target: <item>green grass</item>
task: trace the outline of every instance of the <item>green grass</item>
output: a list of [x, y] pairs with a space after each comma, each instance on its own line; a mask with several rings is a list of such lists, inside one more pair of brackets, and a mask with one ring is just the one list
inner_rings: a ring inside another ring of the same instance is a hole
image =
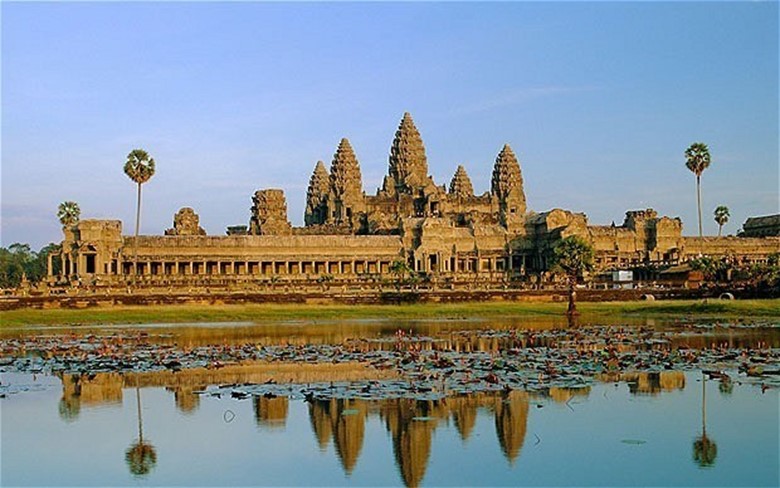
[[[132, 306], [79, 309], [49, 309], [45, 310], [25, 309], [0, 312], [0, 326], [5, 327], [28, 325], [126, 324], [200, 322], [250, 322], [296, 320], [375, 319], [446, 319], [466, 318], [563, 316], [566, 309], [566, 303], [504, 302], [465, 302], [453, 304], [362, 305], [291, 305], [269, 304], [243, 305], [192, 305]], [[707, 301], [698, 300], [643, 302], [584, 302], [577, 305], [582, 318], [614, 316], [671, 318], [676, 317], [727, 318], [747, 317], [756, 318], [780, 318], [780, 298], [771, 300]]]

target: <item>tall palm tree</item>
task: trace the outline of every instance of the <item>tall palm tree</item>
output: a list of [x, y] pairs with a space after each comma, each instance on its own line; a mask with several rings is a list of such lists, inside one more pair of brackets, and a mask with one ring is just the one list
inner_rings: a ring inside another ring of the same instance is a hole
[[139, 439], [128, 448], [125, 454], [125, 459], [129, 469], [133, 475], [139, 477], [148, 474], [155, 465], [157, 460], [156, 453], [154, 446], [149, 443], [144, 441], [143, 435], [141, 410], [140, 389], [136, 387], [137, 410], [139, 434]]
[[591, 270], [594, 251], [590, 244], [583, 239], [577, 236], [570, 236], [561, 240], [553, 249], [552, 264], [552, 269], [556, 270], [565, 274], [568, 280], [569, 294], [569, 300], [567, 314], [571, 316], [577, 314], [575, 302], [575, 293], [574, 289], [579, 275], [584, 271]]
[[703, 237], [702, 222], [701, 197], [701, 187], [700, 182], [703, 171], [709, 167], [711, 163], [711, 156], [707, 145], [700, 142], [695, 142], [689, 146], [685, 152], [686, 162], [686, 167], [695, 174], [696, 178], [698, 214], [699, 233], [699, 237]]
[[63, 201], [58, 207], [57, 216], [63, 227], [72, 227], [78, 223], [80, 218], [80, 209], [78, 204], [73, 201]]
[[148, 181], [155, 173], [155, 162], [144, 149], [134, 149], [128, 154], [124, 169], [125, 174], [133, 181], [137, 184], [137, 207], [135, 231], [135, 236], [134, 265], [137, 273], [137, 245], [140, 223], [141, 201], [141, 190], [142, 184]]
[[718, 236], [722, 236], [722, 228], [728, 221], [730, 217], [730, 211], [728, 207], [724, 205], [719, 205], [714, 211], [714, 219], [719, 226]]

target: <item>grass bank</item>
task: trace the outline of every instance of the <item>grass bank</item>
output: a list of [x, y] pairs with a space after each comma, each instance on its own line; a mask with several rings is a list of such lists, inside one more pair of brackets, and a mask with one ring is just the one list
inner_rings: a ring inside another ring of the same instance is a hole
[[[399, 305], [295, 305], [283, 304], [231, 305], [188, 305], [136, 306], [78, 309], [23, 309], [0, 312], [0, 326], [7, 327], [30, 325], [144, 324], [151, 323], [213, 322], [251, 322], [293, 320], [373, 319], [448, 319], [504, 317], [564, 316], [566, 303], [507, 302], [464, 302], [453, 304], [440, 304], [430, 303]], [[780, 299], [741, 301], [695, 300], [645, 302], [584, 302], [577, 305], [583, 319], [611, 316], [674, 318], [678, 317], [719, 318], [780, 318]]]

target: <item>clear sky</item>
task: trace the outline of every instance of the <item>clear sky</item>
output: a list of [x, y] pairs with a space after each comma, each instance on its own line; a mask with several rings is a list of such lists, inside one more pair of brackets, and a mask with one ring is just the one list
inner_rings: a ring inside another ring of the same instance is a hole
[[448, 184], [458, 164], [465, 164], [478, 194], [488, 190], [493, 161], [504, 143], [510, 143], [521, 161], [529, 209], [543, 211], [558, 207], [587, 213], [591, 223], [621, 223], [625, 210], [651, 207], [666, 215], [682, 217], [686, 234], [696, 233], [695, 182], [684, 164], [684, 149], [695, 140], [709, 144], [714, 162], [702, 177], [705, 234], [718, 231], [711, 212], [719, 204], [730, 206], [732, 218], [723, 231], [734, 234], [748, 216], [778, 213], [778, 4], [774, 2], [714, 3], [184, 3], [2, 3], [2, 246], [22, 240], [36, 248], [62, 237], [55, 209], [65, 199], [79, 202], [83, 218], [119, 218], [128, 234], [133, 232], [136, 188], [121, 170], [129, 150], [146, 148], [157, 161], [157, 173], [144, 187], [141, 233], [161, 235], [180, 206], [194, 206], [209, 234], [224, 234], [227, 225], [247, 224], [253, 191], [278, 187], [286, 191], [290, 221], [301, 226], [307, 184], [317, 159], [330, 163], [340, 138], [348, 136], [360, 161], [366, 193], [374, 194], [386, 172], [390, 144], [404, 110], [411, 112], [426, 144], [430, 172], [439, 184]]

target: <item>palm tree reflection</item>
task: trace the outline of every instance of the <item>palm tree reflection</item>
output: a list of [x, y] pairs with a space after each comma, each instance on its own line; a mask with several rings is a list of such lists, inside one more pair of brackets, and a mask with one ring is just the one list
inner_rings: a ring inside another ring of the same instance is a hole
[[137, 442], [131, 445], [126, 452], [125, 459], [131, 474], [136, 477], [141, 477], [146, 475], [155, 467], [157, 458], [155, 448], [149, 443], [144, 441], [143, 434], [141, 408], [140, 389], [136, 386], [137, 410], [138, 424], [139, 434]]
[[715, 442], [707, 436], [706, 429], [706, 376], [702, 372], [702, 435], [695, 440], [693, 444], [693, 456], [694, 460], [699, 466], [704, 468], [713, 466], [717, 455], [717, 446]]

